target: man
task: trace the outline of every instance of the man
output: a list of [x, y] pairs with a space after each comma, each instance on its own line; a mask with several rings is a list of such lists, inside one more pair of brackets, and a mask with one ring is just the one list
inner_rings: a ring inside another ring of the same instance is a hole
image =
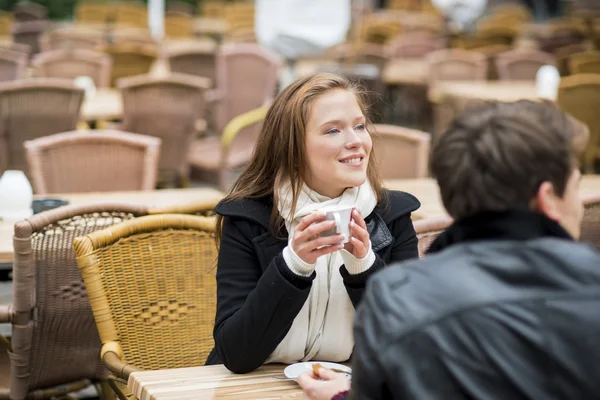
[[[513, 104], [492, 103], [465, 113], [439, 138], [432, 151], [431, 170], [438, 182], [444, 206], [456, 222], [433, 243], [427, 257], [387, 268], [372, 278], [356, 315], [352, 388], [345, 398], [366, 399], [589, 399], [600, 397], [600, 254], [590, 246], [574, 241], [579, 237], [582, 205], [579, 195], [580, 172], [577, 167], [574, 143], [584, 132], [582, 125], [549, 103], [521, 101]], [[323, 371], [323, 380], [316, 380], [313, 374], [305, 374], [298, 379], [308, 399], [327, 399], [349, 388], [348, 382], [330, 371]]]

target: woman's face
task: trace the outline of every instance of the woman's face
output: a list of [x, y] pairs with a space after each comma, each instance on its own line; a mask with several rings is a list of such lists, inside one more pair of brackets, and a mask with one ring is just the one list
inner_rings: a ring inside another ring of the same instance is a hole
[[340, 196], [345, 189], [362, 185], [367, 180], [367, 168], [372, 147], [372, 140], [365, 126], [365, 118], [354, 96], [350, 91], [342, 89], [334, 89], [316, 98], [311, 106], [306, 127], [306, 150], [308, 165], [308, 172], [306, 176], [306, 183], [308, 187], [320, 194], [332, 198]]

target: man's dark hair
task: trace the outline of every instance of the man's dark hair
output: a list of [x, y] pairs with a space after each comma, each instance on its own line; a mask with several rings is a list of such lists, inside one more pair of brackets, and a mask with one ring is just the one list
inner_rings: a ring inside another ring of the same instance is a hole
[[562, 196], [571, 173], [577, 165], [573, 140], [585, 134], [585, 126], [562, 111], [554, 103], [522, 100], [514, 103], [491, 102], [469, 110], [454, 120], [449, 129], [438, 138], [433, 147], [431, 158], [431, 170], [439, 185], [443, 203], [451, 216], [458, 220], [484, 211], [502, 211], [510, 209], [529, 209], [531, 202], [541, 183], [549, 181], [558, 195]]

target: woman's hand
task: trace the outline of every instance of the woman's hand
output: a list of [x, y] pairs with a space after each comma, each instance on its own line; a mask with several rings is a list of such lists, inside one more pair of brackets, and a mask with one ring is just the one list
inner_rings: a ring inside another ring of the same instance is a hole
[[301, 219], [294, 231], [294, 237], [291, 244], [293, 251], [305, 262], [309, 264], [314, 264], [318, 257], [335, 252], [343, 248], [343, 243], [344, 238], [342, 234], [320, 237], [321, 233], [327, 230], [335, 227], [335, 221], [325, 220], [326, 214], [321, 212], [314, 212]]
[[350, 225], [350, 233], [351, 237], [349, 242], [345, 244], [344, 249], [351, 253], [355, 257], [358, 259], [362, 259], [367, 256], [370, 249], [370, 236], [367, 230], [366, 224], [361, 214], [357, 209], [352, 209], [352, 217]]
[[324, 368], [319, 368], [319, 378], [312, 371], [310, 372], [304, 373], [298, 377], [297, 382], [304, 391], [305, 399], [310, 400], [329, 400], [339, 393], [350, 389], [350, 380], [343, 374], [334, 372]]

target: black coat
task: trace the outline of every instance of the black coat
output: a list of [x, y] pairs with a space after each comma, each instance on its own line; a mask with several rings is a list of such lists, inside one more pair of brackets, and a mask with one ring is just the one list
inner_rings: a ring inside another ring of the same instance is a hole
[[[220, 245], [217, 273], [217, 308], [214, 332], [215, 348], [208, 357], [207, 365], [223, 363], [229, 370], [239, 373], [246, 373], [261, 366], [287, 334], [294, 320], [307, 299], [316, 273], [308, 277], [299, 276], [292, 272], [285, 263], [282, 252], [287, 243], [287, 237], [278, 238], [269, 230], [269, 222], [272, 209], [272, 199], [253, 200], [243, 199], [219, 204], [215, 211], [225, 217]], [[390, 262], [418, 257], [417, 239], [409, 214], [421, 205], [414, 196], [403, 192], [387, 191], [385, 206], [379, 204], [365, 220], [376, 259], [375, 263], [369, 270], [357, 275], [350, 275], [343, 265], [340, 270], [349, 296], [355, 307], [360, 301], [367, 279]]]
[[362, 304], [356, 314], [351, 398], [372, 400], [379, 399], [600, 399], [600, 254], [591, 246], [575, 242], [559, 225], [538, 214], [522, 212], [483, 215], [453, 226], [432, 245], [434, 253], [419, 261], [410, 261], [397, 268], [393, 265], [370, 279]]

